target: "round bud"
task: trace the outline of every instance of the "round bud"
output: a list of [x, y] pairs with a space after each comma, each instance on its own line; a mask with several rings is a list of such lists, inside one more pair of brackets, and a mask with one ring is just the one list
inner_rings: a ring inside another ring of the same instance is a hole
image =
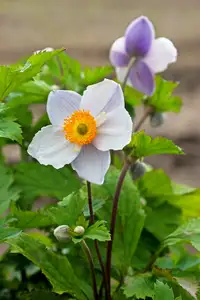
[[132, 179], [135, 180], [139, 178], [145, 174], [147, 170], [145, 163], [143, 163], [138, 161], [132, 165], [130, 170], [131, 172]]
[[58, 241], [62, 242], [66, 242], [66, 241], [70, 240], [71, 237], [68, 232], [69, 232], [69, 228], [70, 230], [69, 226], [65, 225], [61, 225], [54, 229], [54, 235]]
[[150, 118], [150, 122], [151, 126], [155, 128], [156, 127], [162, 126], [164, 122], [165, 118], [165, 117], [164, 113], [159, 112], [155, 112], [151, 114]]
[[82, 226], [76, 226], [74, 230], [75, 233], [81, 235], [83, 235], [85, 231], [84, 227]]

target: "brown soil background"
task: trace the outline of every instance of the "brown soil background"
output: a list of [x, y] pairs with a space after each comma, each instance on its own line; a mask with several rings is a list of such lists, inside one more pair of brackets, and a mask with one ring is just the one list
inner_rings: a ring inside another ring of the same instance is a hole
[[[157, 36], [166, 36], [173, 40], [179, 51], [178, 62], [174, 65], [164, 74], [165, 78], [180, 80], [181, 84], [176, 93], [183, 97], [184, 105], [180, 115], [168, 114], [165, 124], [159, 129], [152, 129], [146, 124], [145, 129], [153, 135], [161, 135], [169, 137], [185, 150], [186, 155], [179, 157], [174, 156], [152, 157], [149, 161], [157, 168], [162, 167], [174, 179], [180, 183], [184, 183], [196, 186], [200, 186], [200, 94], [200, 0], [142, 0], [138, 1], [132, 0], [8, 0], [0, 0], [0, 63], [5, 64], [14, 62], [21, 56], [46, 47], [66, 47], [69, 53], [80, 60], [83, 64], [92, 65], [97, 65], [108, 63], [108, 53], [110, 45], [118, 36], [122, 35], [128, 23], [134, 18], [141, 15], [147, 15], [154, 23], [157, 29]], [[16, 153], [11, 150], [10, 157], [15, 157]]]

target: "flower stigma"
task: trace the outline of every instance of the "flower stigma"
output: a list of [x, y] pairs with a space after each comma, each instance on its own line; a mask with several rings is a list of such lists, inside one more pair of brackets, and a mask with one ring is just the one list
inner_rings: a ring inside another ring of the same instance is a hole
[[80, 111], [76, 111], [70, 116], [64, 120], [63, 129], [65, 134], [65, 138], [72, 143], [74, 143], [78, 145], [83, 145], [90, 144], [95, 137], [97, 132], [96, 127], [97, 126], [96, 121], [89, 111], [79, 110]]

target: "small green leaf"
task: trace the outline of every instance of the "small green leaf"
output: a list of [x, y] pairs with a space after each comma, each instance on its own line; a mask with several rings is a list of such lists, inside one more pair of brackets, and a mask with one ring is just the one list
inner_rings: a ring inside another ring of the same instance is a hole
[[162, 282], [158, 280], [157, 280], [154, 286], [154, 295], [153, 300], [172, 300], [176, 299], [174, 297], [173, 290], [166, 284], [165, 284]]
[[19, 235], [21, 232], [21, 230], [16, 228], [8, 227], [0, 227], [0, 241], [1, 243], [6, 240], [14, 237]]
[[200, 251], [200, 218], [195, 218], [197, 219], [189, 219], [188, 222], [187, 222], [178, 228], [165, 239], [164, 244], [165, 246], [169, 246], [180, 243], [189, 243], [199, 251]]
[[143, 275], [138, 275], [133, 277], [129, 277], [127, 278], [125, 286], [123, 287], [124, 293], [127, 298], [133, 297], [133, 296], [137, 299], [146, 299], [146, 297], [153, 297], [154, 295], [154, 282], [151, 276], [147, 274], [141, 274]]
[[80, 285], [79, 280], [74, 273], [73, 269], [71, 265], [66, 256], [62, 256], [55, 253], [47, 249], [45, 244], [42, 243], [37, 239], [25, 233], [21, 233], [21, 234], [14, 238], [5, 241], [12, 246], [14, 250], [23, 255], [33, 262], [34, 264], [38, 266], [51, 283], [55, 292], [59, 294], [66, 292], [81, 300], [86, 300], [87, 298], [82, 290], [82, 285]]
[[133, 148], [132, 152], [131, 152], [134, 157], [139, 158], [140, 158], [152, 155], [161, 154], [184, 154], [184, 153], [181, 148], [175, 145], [172, 141], [167, 139], [168, 138], [161, 137], [157, 137], [154, 139], [150, 136], [146, 135], [144, 131], [140, 131], [140, 132], [135, 133], [132, 138], [132, 142], [128, 145]]
[[147, 98], [146, 102], [149, 106], [153, 106], [156, 111], [161, 112], [166, 112], [171, 111], [176, 113], [180, 111], [182, 105], [182, 101], [180, 97], [176, 96], [173, 96], [172, 94], [174, 90], [178, 85], [178, 83], [176, 82], [167, 81], [163, 79], [159, 76], [156, 76], [156, 90], [153, 96]]
[[80, 188], [80, 183], [79, 181], [69, 168], [66, 167], [58, 170], [50, 166], [44, 166], [37, 163], [34, 162], [30, 163], [21, 163], [16, 166], [16, 180], [17, 184], [21, 187], [23, 195], [26, 199], [34, 199], [38, 196], [47, 196], [54, 197], [59, 200], [61, 200], [67, 195]]
[[96, 239], [100, 241], [106, 241], [110, 240], [110, 234], [106, 226], [105, 225], [105, 221], [101, 220], [102, 221], [98, 221], [86, 229], [84, 236], [84, 238], [88, 238], [94, 240]]
[[103, 79], [109, 75], [113, 72], [113, 67], [109, 66], [102, 66], [93, 68], [85, 67], [83, 70], [83, 84], [86, 86], [96, 83], [103, 80]]

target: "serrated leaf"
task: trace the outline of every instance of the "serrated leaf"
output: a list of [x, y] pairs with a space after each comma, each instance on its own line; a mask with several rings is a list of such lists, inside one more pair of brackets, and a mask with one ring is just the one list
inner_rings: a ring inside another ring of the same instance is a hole
[[113, 67], [111, 66], [102, 66], [93, 68], [85, 67], [83, 70], [83, 84], [86, 86], [96, 83], [103, 80], [103, 79], [109, 75], [113, 72]]
[[30, 163], [21, 163], [16, 166], [16, 180], [17, 184], [21, 187], [23, 195], [26, 199], [34, 199], [39, 196], [47, 196], [54, 197], [59, 200], [61, 200], [67, 195], [80, 188], [80, 182], [75, 176], [70, 169], [66, 167], [58, 170], [50, 166], [44, 166], [37, 163], [34, 162]]
[[169, 246], [180, 243], [189, 243], [199, 251], [200, 251], [200, 218], [195, 218], [197, 219], [189, 219], [186, 223], [179, 227], [165, 239], [164, 244], [165, 246]]
[[106, 241], [110, 240], [110, 234], [106, 226], [105, 225], [105, 221], [101, 220], [99, 221], [98, 221], [86, 229], [84, 236], [84, 238], [88, 238], [94, 240], [96, 239], [100, 241]]
[[44, 274], [48, 279], [52, 285], [55, 292], [59, 294], [66, 292], [72, 295], [81, 300], [86, 300], [87, 298], [84, 293], [81, 289], [79, 284], [79, 280], [74, 273], [73, 269], [66, 256], [62, 256], [55, 253], [47, 249], [45, 245], [38, 240], [24, 233], [22, 233], [14, 238], [5, 241], [12, 246], [14, 250], [20, 253], [26, 257], [39, 267]]
[[16, 188], [12, 186], [14, 180], [13, 175], [9, 169], [2, 165], [0, 165], [0, 215], [4, 213], [9, 207], [11, 201], [16, 201], [19, 197], [19, 189]]
[[178, 83], [176, 82], [167, 81], [160, 77], [161, 76], [156, 76], [156, 90], [153, 96], [147, 98], [147, 103], [149, 106], [153, 106], [156, 111], [161, 112], [166, 112], [171, 111], [176, 113], [180, 111], [182, 105], [182, 101], [180, 97], [176, 96], [173, 96], [172, 94], [174, 90], [178, 85]]
[[154, 295], [153, 300], [173, 300], [175, 299], [174, 296], [172, 288], [171, 288], [166, 284], [165, 284], [162, 282], [158, 280], [157, 280], [154, 286]]
[[137, 299], [146, 299], [146, 297], [153, 297], [154, 295], [154, 282], [151, 276], [147, 274], [141, 274], [143, 275], [138, 275], [133, 277], [129, 277], [126, 279], [126, 283], [124, 287], [123, 286], [124, 293], [127, 298], [133, 297], [133, 296]]
[[21, 230], [13, 227], [14, 228], [10, 227], [2, 227], [1, 225], [0, 230], [0, 241], [1, 243], [6, 240], [14, 237], [19, 235], [21, 232]]
[[132, 138], [132, 142], [128, 145], [133, 148], [132, 153], [134, 157], [139, 158], [145, 157], [147, 156], [159, 154], [184, 154], [184, 153], [181, 148], [177, 146], [170, 140], [166, 138], [162, 137], [157, 137], [153, 139], [150, 135], [146, 135], [144, 131], [140, 131], [140, 132], [135, 133]]

